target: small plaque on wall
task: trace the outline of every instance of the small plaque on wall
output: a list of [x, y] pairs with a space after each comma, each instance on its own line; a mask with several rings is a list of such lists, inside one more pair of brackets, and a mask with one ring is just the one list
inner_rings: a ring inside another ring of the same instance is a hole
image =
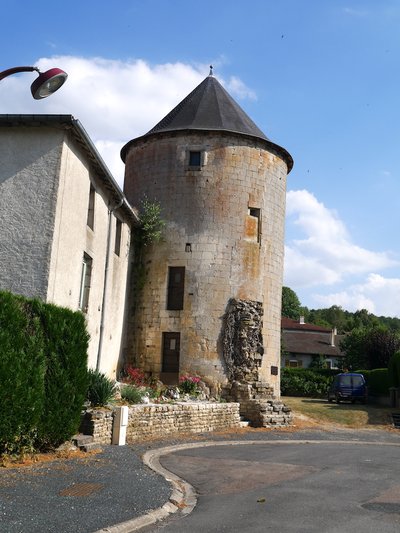
[[271, 375], [276, 375], [274, 376], [278, 375], [278, 367], [276, 366], [271, 366]]

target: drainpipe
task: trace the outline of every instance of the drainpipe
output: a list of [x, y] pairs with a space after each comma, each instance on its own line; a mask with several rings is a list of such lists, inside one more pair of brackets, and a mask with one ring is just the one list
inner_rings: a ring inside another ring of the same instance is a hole
[[100, 328], [98, 350], [97, 355], [96, 370], [100, 371], [101, 356], [104, 333], [105, 314], [106, 302], [106, 298], [108, 282], [108, 278], [109, 262], [111, 253], [110, 249], [111, 241], [112, 215], [117, 210], [122, 206], [124, 202], [124, 198], [121, 198], [120, 202], [113, 208], [108, 210], [108, 224], [107, 237], [106, 254], [104, 276], [103, 293], [102, 297], [101, 314]]

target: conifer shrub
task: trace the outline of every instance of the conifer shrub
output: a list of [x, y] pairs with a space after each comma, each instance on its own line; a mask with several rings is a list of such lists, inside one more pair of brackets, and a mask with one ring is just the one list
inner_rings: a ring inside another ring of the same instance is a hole
[[36, 444], [36, 440], [45, 401], [44, 379], [46, 368], [44, 352], [44, 338], [39, 319], [34, 311], [33, 303], [10, 293], [1, 291], [0, 296], [0, 454], [22, 454], [33, 450]]
[[400, 351], [397, 351], [390, 359], [388, 365], [389, 386], [391, 387], [400, 388]]
[[35, 299], [28, 299], [6, 292], [0, 291], [0, 454], [12, 454], [16, 455], [55, 447], [67, 440], [77, 431], [80, 421], [81, 410], [86, 396], [87, 382], [87, 357], [88, 337], [84, 318], [81, 313], [43, 303]]
[[114, 382], [104, 374], [95, 369], [89, 369], [87, 372], [88, 380], [87, 399], [93, 407], [100, 407], [105, 406], [114, 398], [116, 391], [116, 386]]
[[374, 396], [385, 396], [389, 395], [389, 386], [390, 386], [388, 369], [384, 368], [379, 369], [365, 370], [357, 370], [356, 372], [364, 375], [368, 389], [368, 394]]
[[51, 304], [36, 303], [36, 312], [40, 318], [44, 334], [45, 344], [44, 352], [46, 360], [45, 389], [45, 402], [40, 424], [39, 439], [41, 447], [54, 447], [64, 442], [77, 432], [80, 424], [81, 411], [85, 400], [88, 385], [87, 364], [87, 354], [89, 338], [86, 328], [85, 319], [82, 313], [74, 311]]

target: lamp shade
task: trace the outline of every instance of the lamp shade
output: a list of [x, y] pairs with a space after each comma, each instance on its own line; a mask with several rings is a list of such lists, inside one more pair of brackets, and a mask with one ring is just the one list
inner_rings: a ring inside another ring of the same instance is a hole
[[53, 68], [45, 72], [40, 73], [37, 79], [32, 83], [31, 88], [31, 92], [34, 99], [41, 99], [46, 97], [52, 94], [56, 91], [63, 85], [66, 80], [68, 76], [64, 71], [58, 68]]

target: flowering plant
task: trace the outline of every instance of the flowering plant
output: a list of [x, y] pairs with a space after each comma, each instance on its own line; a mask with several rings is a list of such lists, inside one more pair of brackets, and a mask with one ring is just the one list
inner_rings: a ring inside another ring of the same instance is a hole
[[146, 382], [146, 380], [144, 372], [138, 368], [136, 368], [128, 366], [126, 369], [126, 374], [127, 372], [129, 382], [139, 387], [141, 386], [145, 386]]
[[196, 376], [184, 375], [180, 377], [179, 382], [179, 391], [182, 393], [192, 395], [196, 395], [199, 393], [199, 389], [198, 385], [201, 380]]

